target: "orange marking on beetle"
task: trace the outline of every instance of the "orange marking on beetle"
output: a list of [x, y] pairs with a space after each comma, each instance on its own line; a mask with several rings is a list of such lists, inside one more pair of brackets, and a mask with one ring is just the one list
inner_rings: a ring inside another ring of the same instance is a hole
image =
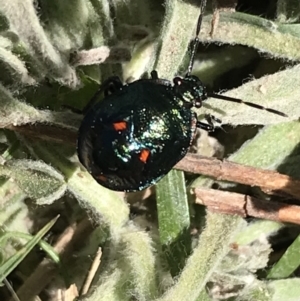
[[113, 123], [114, 130], [118, 131], [125, 130], [127, 127], [127, 125], [125, 121], [121, 121], [119, 122]]
[[97, 175], [95, 178], [103, 182], [106, 182], [107, 180], [107, 178], [103, 175]]
[[139, 157], [140, 161], [143, 161], [141, 162], [146, 163], [148, 158], [150, 154], [150, 151], [148, 149], [144, 149], [140, 152]]

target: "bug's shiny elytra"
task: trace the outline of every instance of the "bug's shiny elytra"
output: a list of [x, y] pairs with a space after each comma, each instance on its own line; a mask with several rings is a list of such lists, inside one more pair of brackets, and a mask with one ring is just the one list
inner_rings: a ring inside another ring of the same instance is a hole
[[182, 79], [176, 78], [173, 84], [167, 80], [162, 81], [156, 77], [156, 72], [152, 79], [142, 79], [127, 85], [122, 86], [91, 108], [87, 113], [80, 128], [78, 143], [78, 152], [80, 161], [100, 184], [110, 189], [124, 191], [134, 191], [141, 190], [155, 183], [172, 169], [179, 160], [185, 156], [193, 138], [197, 123], [197, 117], [191, 110], [195, 103], [200, 104], [202, 100], [207, 97], [203, 86], [197, 77], [191, 76]]
[[[200, 31], [202, 19], [202, 14], [206, 1], [202, 0], [200, 9], [201, 13], [198, 20], [195, 39], [193, 40], [191, 57], [186, 76], [182, 78], [178, 77], [174, 78], [172, 82], [159, 78], [156, 71], [152, 71], [150, 79], [141, 79], [129, 84], [123, 85], [117, 77], [111, 77], [104, 82], [99, 90], [84, 110], [85, 116], [79, 130], [78, 143], [77, 147], [79, 160], [95, 179], [100, 184], [110, 189], [120, 191], [135, 191], [142, 190], [154, 184], [171, 170], [175, 164], [185, 156], [193, 139], [197, 127], [210, 131], [214, 129], [212, 121], [217, 119], [213, 117], [207, 118], [207, 123], [199, 122], [195, 113], [191, 110], [193, 107], [200, 108], [203, 102], [209, 96], [235, 102], [243, 103], [256, 108], [263, 109], [275, 114], [286, 116], [284, 113], [240, 100], [216, 94], [207, 94], [204, 86], [198, 77], [191, 75], [194, 59], [199, 42], [198, 35]], [[105, 96], [103, 100], [98, 99], [102, 92]]]

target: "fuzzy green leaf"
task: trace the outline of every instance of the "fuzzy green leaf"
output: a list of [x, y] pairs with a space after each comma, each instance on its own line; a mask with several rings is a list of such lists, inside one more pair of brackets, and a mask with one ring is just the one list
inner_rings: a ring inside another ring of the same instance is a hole
[[218, 44], [244, 45], [250, 47], [255, 48], [261, 52], [267, 53], [270, 57], [276, 57], [295, 61], [299, 61], [300, 55], [298, 50], [300, 46], [300, 31], [296, 32], [295, 27], [278, 23], [256, 16], [238, 12], [221, 12], [219, 22], [212, 38], [210, 35], [211, 27], [211, 15], [205, 17], [200, 36], [201, 40], [211, 43], [214, 42]]
[[291, 278], [293, 279], [277, 280], [273, 281], [269, 283], [268, 284], [267, 286], [272, 293], [273, 293], [272, 296], [271, 301], [295, 301], [299, 300], [300, 292], [300, 279], [298, 278]]
[[121, 239], [119, 247], [120, 256], [119, 265], [123, 267], [122, 270], [124, 274], [126, 274], [133, 287], [134, 294], [138, 300], [152, 300], [158, 297], [159, 289], [157, 281], [157, 273], [156, 258], [153, 251], [152, 244], [152, 240], [149, 235], [149, 234], [142, 231], [132, 224], [130, 224], [123, 228], [123, 232], [121, 235]]
[[81, 205], [87, 210], [91, 210], [94, 214], [95, 218], [100, 214], [103, 219], [109, 225], [112, 232], [116, 231], [128, 221], [129, 210], [127, 205], [121, 197], [116, 193], [99, 185], [86, 170], [81, 170], [78, 163], [75, 163], [68, 159], [68, 153], [71, 151], [66, 147], [57, 147], [57, 145], [43, 143], [26, 140], [26, 145], [35, 156], [49, 163], [61, 172], [66, 180], [68, 190], [79, 200]]
[[160, 77], [171, 80], [177, 72], [183, 60], [191, 38], [194, 33], [195, 36], [195, 28], [199, 12], [197, 8], [186, 1], [180, 1], [168, 0], [166, 3], [166, 14], [161, 33], [160, 38], [161, 45], [159, 54], [155, 69], [157, 70]]
[[60, 198], [64, 194], [67, 187], [65, 182], [63, 176], [57, 172], [54, 168], [42, 162], [29, 160], [13, 160], [5, 162], [5, 165], [0, 166], [0, 173], [3, 175], [8, 176], [14, 179], [25, 194], [34, 199], [41, 204], [51, 203]]
[[283, 117], [261, 110], [252, 108], [242, 104], [241, 105], [234, 103], [216, 99], [209, 99], [206, 103], [211, 109], [202, 108], [199, 112], [201, 114], [212, 114], [221, 119], [223, 124], [240, 125], [245, 125], [249, 124], [264, 125], [280, 123], [299, 119], [300, 115], [300, 108], [299, 104], [300, 92], [294, 88], [300, 84], [300, 66], [297, 65], [289, 69], [275, 73], [247, 83], [236, 89], [229, 91], [224, 94], [231, 97], [238, 98], [248, 102], [252, 102], [267, 107], [278, 110], [288, 115], [288, 117]]
[[0, 83], [0, 92], [1, 96], [0, 101], [0, 107], [2, 108], [0, 111], [0, 128], [4, 128], [12, 126], [18, 126], [26, 124], [33, 124], [37, 122], [51, 124], [60, 127], [69, 129], [75, 131], [78, 129], [81, 117], [69, 112], [53, 112], [46, 110], [38, 110], [31, 106], [14, 98], [10, 91], [8, 90]]
[[268, 237], [279, 231], [280, 229], [284, 227], [284, 224], [282, 224], [277, 222], [265, 220], [256, 220], [247, 225], [247, 227], [237, 234], [235, 238], [235, 242], [239, 245], [246, 245], [251, 243], [263, 237], [267, 238]]
[[300, 142], [300, 123], [296, 122], [289, 122], [266, 127], [260, 131], [256, 137], [249, 142], [247, 142], [234, 154], [229, 157], [229, 160], [235, 162], [260, 168], [274, 169], [281, 170], [290, 175], [299, 176], [299, 170], [294, 168], [289, 170], [286, 168], [291, 165], [285, 166], [285, 162]]
[[241, 218], [227, 215], [222, 215], [214, 213], [208, 213], [207, 218], [207, 225], [200, 237], [198, 245], [194, 250], [192, 254], [188, 259], [185, 267], [173, 287], [170, 288], [158, 301], [172, 301], [176, 300], [185, 301], [196, 301], [207, 283], [211, 276], [225, 256], [229, 249], [229, 243], [233, 238], [233, 236], [244, 222]]

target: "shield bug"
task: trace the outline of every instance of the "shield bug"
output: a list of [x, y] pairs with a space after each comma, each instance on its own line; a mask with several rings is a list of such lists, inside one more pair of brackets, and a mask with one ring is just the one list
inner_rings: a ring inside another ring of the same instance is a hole
[[[123, 84], [118, 77], [111, 77], [106, 80], [84, 110], [85, 115], [79, 130], [77, 150], [80, 161], [99, 184], [113, 190], [130, 192], [142, 190], [154, 184], [169, 172], [177, 162], [185, 156], [190, 146], [197, 128], [213, 131], [214, 127], [213, 121], [217, 119], [212, 116], [206, 116], [207, 123], [197, 121], [197, 115], [191, 109], [201, 107], [203, 101], [210, 97], [241, 103], [279, 115], [286, 116], [284, 113], [252, 103], [221, 95], [207, 92], [205, 87], [199, 78], [191, 74], [198, 45], [203, 12], [206, 0], [203, 0], [200, 7], [201, 12], [198, 19], [195, 37], [192, 42], [191, 56], [186, 75], [182, 77], [175, 77], [172, 82], [168, 80], [159, 78], [157, 71], [151, 71], [151, 79], [141, 79], [128, 84]], [[103, 92], [104, 98], [98, 102], [99, 97]]]

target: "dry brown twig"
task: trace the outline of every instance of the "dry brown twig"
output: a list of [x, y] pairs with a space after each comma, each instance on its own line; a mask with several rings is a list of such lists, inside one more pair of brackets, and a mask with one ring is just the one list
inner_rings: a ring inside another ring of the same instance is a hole
[[102, 253], [102, 249], [99, 247], [90, 269], [87, 277], [82, 288], [81, 295], [85, 295], [88, 291], [96, 273], [100, 265], [101, 261]]
[[282, 193], [287, 194], [297, 199], [300, 199], [300, 180], [294, 179], [287, 175], [280, 174], [279, 172], [261, 169], [232, 162], [225, 160], [220, 160], [215, 158], [196, 155], [192, 154], [188, 154], [185, 158], [178, 163], [174, 168], [189, 172], [209, 176], [219, 180], [228, 181], [251, 186], [260, 186], [265, 192]]
[[204, 188], [195, 188], [194, 191], [196, 198], [195, 203], [207, 206], [208, 210], [212, 211], [225, 213], [228, 214], [239, 215], [243, 217], [249, 217], [249, 216], [258, 218], [271, 220], [279, 222], [286, 222], [300, 224], [300, 206], [293, 205], [260, 199], [250, 196], [237, 193], [217, 190]]

